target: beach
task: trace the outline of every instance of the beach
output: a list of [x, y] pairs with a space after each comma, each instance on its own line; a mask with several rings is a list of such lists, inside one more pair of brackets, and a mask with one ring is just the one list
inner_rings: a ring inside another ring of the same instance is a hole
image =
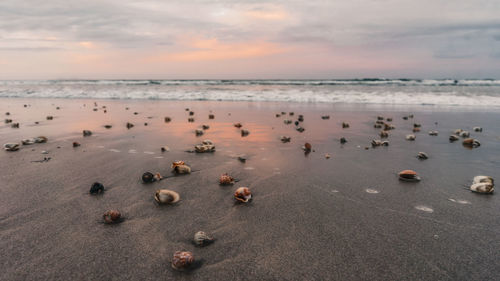
[[[48, 142], [22, 146], [18, 152], [0, 151], [0, 250], [0, 280], [380, 280], [494, 280], [499, 278], [500, 241], [500, 200], [498, 196], [473, 193], [468, 189], [475, 175], [489, 175], [498, 180], [500, 164], [500, 113], [494, 108], [411, 105], [228, 101], [200, 101], [27, 98], [0, 98], [0, 113], [20, 124], [18, 129], [2, 123], [0, 127], [0, 140], [3, 144], [40, 136], [48, 137]], [[171, 163], [182, 159], [193, 169], [191, 174], [174, 176], [148, 184], [141, 183], [141, 175], [146, 171], [171, 176]], [[198, 266], [184, 272], [174, 271], [170, 265], [173, 253], [182, 250], [193, 252]], [[388, 147], [371, 147], [371, 140], [379, 138], [380, 129], [373, 128], [378, 116], [393, 118]], [[451, 143], [448, 139], [455, 129], [468, 130], [482, 145], [471, 150], [463, 146], [462, 140]], [[181, 201], [163, 207], [155, 202], [154, 195], [157, 189], [169, 189], [179, 193]], [[215, 237], [215, 242], [202, 248], [192, 244], [193, 234], [201, 230]], [[109, 225], [103, 223], [102, 214], [111, 209], [119, 210], [125, 218], [121, 224]], [[248, 187], [252, 193], [252, 201], [238, 204], [232, 195], [237, 187]], [[415, 183], [398, 181], [398, 172], [407, 169], [415, 170], [423, 180]], [[215, 144], [214, 153], [186, 153], [207, 138]], [[219, 186], [219, 175], [227, 173], [239, 180], [232, 186]], [[89, 190], [94, 181], [104, 184], [104, 194], [90, 195]], [[299, 114], [304, 116], [302, 133], [297, 131], [294, 124], [284, 124], [285, 119], [296, 121]], [[422, 124], [414, 142], [405, 140], [405, 136], [411, 133], [415, 123]], [[418, 160], [416, 154], [422, 151], [430, 155], [428, 160]], [[204, 124], [209, 126], [201, 137], [194, 133]], [[304, 153], [302, 146], [307, 142], [312, 145], [311, 153]], [[291, 136], [291, 142], [281, 143], [280, 136]], [[82, 130], [90, 130], [92, 135], [84, 138]], [[428, 135], [431, 130], [440, 131], [436, 137]], [[241, 128], [250, 131], [248, 136], [241, 135]], [[473, 131], [476, 126], [483, 127], [482, 133]], [[343, 121], [349, 123], [349, 128], [342, 128]], [[161, 152], [162, 146], [168, 146], [169, 151]], [[126, 129], [127, 121], [135, 125]], [[240, 130], [232, 125], [242, 123]], [[344, 136], [348, 143], [339, 143]], [[82, 144], [73, 148], [73, 141]], [[404, 120], [411, 113], [415, 117]]]

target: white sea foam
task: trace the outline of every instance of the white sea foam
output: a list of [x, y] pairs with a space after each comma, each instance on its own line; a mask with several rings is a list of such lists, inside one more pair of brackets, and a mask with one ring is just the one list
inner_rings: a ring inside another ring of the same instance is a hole
[[297, 102], [375, 104], [396, 104], [500, 107], [500, 80], [429, 80], [393, 79], [356, 79], [352, 80], [62, 80], [40, 81], [0, 81], [0, 97], [68, 98], [117, 99], [150, 99], [173, 100], [212, 100], [235, 101], [274, 101]]

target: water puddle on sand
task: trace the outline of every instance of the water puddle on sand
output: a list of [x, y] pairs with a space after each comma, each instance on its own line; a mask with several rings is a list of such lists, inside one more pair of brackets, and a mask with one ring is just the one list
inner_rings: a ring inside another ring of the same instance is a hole
[[367, 189], [364, 191], [368, 192], [366, 193], [375, 194], [379, 193], [379, 191], [374, 189]]
[[119, 151], [120, 153], [120, 150], [114, 149], [109, 149], [109, 151], [118, 153]]
[[448, 200], [452, 202], [458, 203], [461, 204], [470, 204], [472, 203], [466, 200], [456, 199], [449, 198]]
[[137, 151], [133, 149], [131, 149], [127, 152], [132, 154], [137, 153]]
[[415, 209], [426, 212], [431, 213], [433, 213], [434, 210], [431, 208], [426, 206], [420, 205], [419, 206], [415, 206]]

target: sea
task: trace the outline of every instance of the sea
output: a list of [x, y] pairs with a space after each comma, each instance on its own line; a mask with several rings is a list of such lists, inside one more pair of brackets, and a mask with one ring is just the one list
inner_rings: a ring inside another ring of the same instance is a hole
[[160, 100], [199, 100], [222, 101], [240, 101], [318, 103], [374, 104], [479, 107], [493, 109], [500, 106], [500, 80], [492, 79], [381, 79], [368, 79], [291, 80], [8, 80], [0, 81], [0, 97], [17, 98], [54, 98], [77, 99], [137, 99]]

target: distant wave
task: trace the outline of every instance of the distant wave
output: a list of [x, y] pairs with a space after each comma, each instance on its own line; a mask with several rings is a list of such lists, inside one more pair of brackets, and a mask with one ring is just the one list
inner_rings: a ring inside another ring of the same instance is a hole
[[469, 106], [500, 107], [500, 80], [487, 79], [479, 80], [458, 80], [446, 79], [438, 80], [424, 79], [420, 80], [410, 79], [375, 79], [327, 80], [55, 80], [33, 81], [0, 81], [0, 97], [61, 98], [110, 99], [140, 99], [238, 101], [269, 101], [335, 103], [390, 104]]

